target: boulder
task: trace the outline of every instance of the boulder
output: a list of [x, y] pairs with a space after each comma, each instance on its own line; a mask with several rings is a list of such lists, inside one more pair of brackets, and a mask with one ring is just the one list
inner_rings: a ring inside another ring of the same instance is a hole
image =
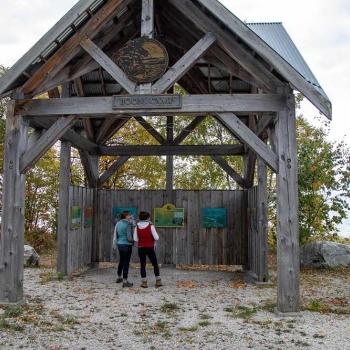
[[320, 241], [316, 242], [309, 243], [301, 247], [301, 266], [307, 267], [320, 268], [332, 268], [346, 266], [350, 266], [350, 247], [349, 245], [326, 241]]
[[39, 266], [39, 261], [40, 257], [33, 247], [32, 247], [28, 245], [24, 245], [24, 265], [28, 267], [33, 266]]

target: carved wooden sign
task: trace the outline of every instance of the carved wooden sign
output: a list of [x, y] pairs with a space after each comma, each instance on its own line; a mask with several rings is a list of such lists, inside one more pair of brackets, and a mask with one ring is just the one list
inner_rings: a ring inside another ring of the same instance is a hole
[[182, 105], [182, 95], [125, 95], [121, 96], [113, 96], [112, 108], [115, 110], [122, 109], [162, 109], [160, 108], [168, 109], [172, 109], [176, 108], [181, 109]]
[[161, 43], [156, 40], [143, 37], [128, 42], [125, 46], [116, 53], [113, 58], [125, 73], [131, 81], [138, 83], [150, 83], [155, 81], [161, 77], [167, 70], [169, 63], [169, 57], [165, 47]]

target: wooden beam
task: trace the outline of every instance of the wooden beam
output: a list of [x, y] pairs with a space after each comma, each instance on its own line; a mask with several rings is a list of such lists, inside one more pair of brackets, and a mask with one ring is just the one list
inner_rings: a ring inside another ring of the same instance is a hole
[[144, 156], [177, 155], [225, 155], [240, 155], [244, 154], [244, 145], [172, 145], [160, 145], [162, 146], [154, 145], [135, 145], [137, 146], [131, 145], [133, 146], [118, 146], [112, 147], [100, 146], [100, 155], [105, 156]]
[[92, 58], [112, 76], [129, 94], [135, 93], [136, 89], [136, 84], [130, 80], [121, 68], [115, 63], [95, 44], [89, 39], [87, 38], [80, 43], [80, 44], [83, 49], [90, 54]]
[[219, 156], [212, 156], [212, 158], [228, 175], [235, 181], [236, 181], [239, 186], [244, 189], [247, 189], [247, 185], [245, 180], [233, 169], [225, 159]]
[[98, 179], [99, 175], [99, 157], [96, 155], [91, 155], [86, 151], [82, 150], [78, 150], [79, 152], [80, 158], [84, 169], [87, 182], [89, 187], [92, 188], [96, 188], [97, 186]]
[[60, 164], [59, 187], [59, 201], [58, 220], [57, 243], [57, 271], [63, 275], [67, 275], [68, 271], [67, 262], [68, 264], [68, 236], [70, 228], [69, 225], [70, 210], [69, 205], [69, 198], [70, 176], [71, 154], [71, 146], [68, 141], [61, 142], [60, 155]]
[[38, 160], [63, 136], [66, 132], [68, 130], [74, 125], [76, 118], [74, 115], [69, 117], [63, 117], [58, 119], [40, 138], [36, 143], [36, 144], [29, 148], [27, 150], [21, 157], [20, 162], [20, 171], [22, 174], [26, 173], [29, 169], [33, 167]]
[[142, 8], [141, 29], [141, 37], [144, 37], [153, 38], [154, 34], [154, 0], [142, 0]]
[[105, 183], [120, 169], [130, 158], [129, 156], [121, 156], [114, 162], [110, 166], [100, 177], [98, 181], [98, 187], [103, 187], [101, 186]]
[[[257, 156], [255, 152], [251, 149], [249, 148], [246, 156], [244, 159], [244, 178], [247, 184], [247, 187], [250, 188], [254, 186], [255, 173], [256, 167]], [[250, 115], [248, 119], [248, 125], [249, 129], [253, 131], [256, 135], [257, 133], [256, 116], [254, 115]]]
[[[170, 202], [172, 202], [172, 192], [174, 188], [174, 156], [172, 155], [167, 155], [166, 162], [166, 188], [167, 196]], [[174, 117], [172, 116], [167, 116], [166, 127], [167, 140], [167, 144], [172, 144], [174, 140]]]
[[144, 129], [148, 131], [149, 134], [153, 136], [153, 138], [159, 142], [161, 144], [165, 143], [166, 141], [162, 135], [151, 125], [143, 118], [139, 116], [134, 118]]
[[182, 107], [178, 108], [130, 109], [126, 108], [120, 109], [113, 109], [113, 97], [80, 97], [67, 99], [63, 98], [59, 99], [51, 99], [19, 100], [16, 104], [16, 113], [27, 116], [67, 115], [77, 114], [81, 118], [85, 116], [94, 117], [99, 114], [110, 115], [110, 117], [115, 117], [115, 115], [138, 115], [142, 116], [149, 115], [173, 115], [188, 114], [207, 115], [211, 113], [226, 112], [245, 112], [249, 113], [260, 112], [277, 112], [283, 109], [285, 102], [285, 97], [281, 95], [267, 94], [245, 94], [223, 95], [190, 95], [182, 97]]
[[96, 137], [96, 142], [99, 144], [103, 144], [106, 142], [119, 130], [128, 122], [131, 117], [122, 117], [120, 118], [112, 118], [105, 119], [101, 126], [100, 127]]
[[[67, 130], [65, 134], [61, 137], [61, 140], [71, 142], [73, 146], [79, 149], [85, 150], [91, 154], [96, 154], [98, 147], [98, 145], [90, 141], [73, 130], [72, 129], [68, 130]], [[52, 125], [53, 123], [49, 120], [45, 118], [33, 118], [33, 123], [37, 126], [39, 126], [45, 129], [49, 129]]]
[[6, 75], [5, 79], [0, 79], [0, 94], [10, 87], [15, 81], [32, 63], [47, 48], [48, 44], [53, 42], [82, 14], [96, 1], [94, 0], [81, 0], [69, 10], [67, 14], [62, 17], [31, 49], [18, 61], [16, 62]]
[[181, 144], [196, 128], [198, 126], [206, 119], [206, 116], [199, 116], [195, 118], [194, 118], [190, 124], [184, 128], [181, 132], [174, 140], [174, 144]]
[[284, 313], [300, 311], [300, 263], [299, 240], [298, 196], [298, 182], [297, 159], [296, 136], [296, 124], [295, 113], [294, 96], [291, 92], [288, 99], [286, 111], [279, 113], [276, 127], [278, 140], [278, 155], [279, 171], [277, 175], [277, 280], [278, 288], [277, 307], [278, 311]]
[[[98, 68], [99, 66], [97, 62], [92, 59], [90, 55], [87, 54], [79, 59], [73, 64], [69, 64], [62, 68], [55, 76], [51, 78], [34, 91], [33, 95], [38, 95], [65, 82], [73, 80]], [[118, 23], [114, 23], [101, 33], [102, 37], [96, 38], [96, 44], [102, 49], [119, 34], [123, 31], [128, 21], [134, 16], [137, 10], [137, 6], [130, 11], [128, 11], [118, 19]], [[123, 37], [114, 45], [109, 49], [107, 53], [117, 52], [130, 38], [126, 37]], [[130, 4], [131, 0], [123, 1], [122, 7]]]
[[257, 246], [258, 250], [257, 255], [258, 268], [257, 273], [257, 278], [258, 282], [268, 282], [269, 278], [268, 267], [268, 205], [267, 182], [267, 168], [265, 162], [259, 158], [258, 161], [258, 176], [257, 199]]
[[22, 301], [23, 297], [23, 282], [24, 228], [25, 220], [24, 216], [25, 204], [25, 176], [20, 173], [19, 166], [20, 157], [26, 149], [27, 145], [27, 127], [24, 122], [22, 117], [14, 115], [14, 102], [10, 101], [8, 105], [6, 119], [6, 130], [4, 146], [4, 162], [3, 167], [4, 171], [3, 182], [2, 207], [2, 217], [0, 239], [0, 303], [17, 303]]
[[[93, 121], [84, 119], [83, 122], [83, 123], [87, 138], [92, 141], [94, 141], [94, 131], [92, 122]], [[85, 97], [86, 95], [84, 89], [83, 83], [81, 77], [74, 79], [74, 84], [77, 95], [77, 96], [81, 97]]]
[[230, 129], [241, 142], [246, 143], [248, 147], [258, 154], [267, 164], [274, 172], [278, 173], [278, 162], [276, 154], [261, 140], [257, 137], [255, 133], [248, 128], [244, 123], [242, 123], [238, 117], [231, 113], [218, 113], [217, 116], [220, 121]]
[[171, 87], [179, 80], [194, 66], [198, 59], [202, 57], [216, 41], [215, 37], [212, 33], [208, 33], [200, 40], [171, 68], [153, 85], [152, 90], [155, 93], [162, 93], [167, 91]]
[[110, 0], [95, 14], [91, 18], [78, 32], [64, 43], [61, 47], [46, 63], [41, 66], [27, 82], [23, 85], [22, 90], [25, 95], [29, 95], [42, 84], [54, 77], [79, 51], [80, 47], [79, 45], [82, 40], [87, 37], [91, 39], [97, 35], [102, 27], [104, 25], [115, 16], [116, 11], [122, 3], [122, 0]]
[[170, 0], [170, 3], [181, 12], [184, 16], [188, 18], [199, 28], [204, 32], [212, 32], [216, 37], [222, 48], [226, 51], [228, 55], [241, 65], [252, 75], [257, 79], [261, 81], [271, 89], [276, 89], [276, 87], [282, 86], [282, 82], [269, 71], [266, 66], [254, 57], [253, 54], [244, 48], [234, 39], [233, 35], [221, 28], [214, 20], [210, 18], [190, 0], [176, 1], [178, 0]]

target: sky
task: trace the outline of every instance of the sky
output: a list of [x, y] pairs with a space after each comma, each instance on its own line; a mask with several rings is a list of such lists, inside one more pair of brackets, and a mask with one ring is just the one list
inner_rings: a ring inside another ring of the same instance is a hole
[[[292, 1], [270, 0], [220, 0], [223, 4], [242, 20], [250, 22], [255, 21], [281, 21], [284, 25], [327, 94], [333, 103], [333, 120], [331, 126], [331, 138], [335, 140], [345, 139], [350, 145], [350, 120], [348, 104], [348, 90], [350, 79], [350, 0], [296, 0]], [[11, 66], [27, 51], [75, 4], [78, 0], [62, 0], [58, 1], [36, 0], [0, 0], [0, 65]], [[302, 113], [311, 120], [320, 113], [309, 103], [305, 101], [302, 106]]]

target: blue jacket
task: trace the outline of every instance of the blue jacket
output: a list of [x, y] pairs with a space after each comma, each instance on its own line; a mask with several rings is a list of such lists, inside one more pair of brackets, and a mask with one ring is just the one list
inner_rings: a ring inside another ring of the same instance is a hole
[[127, 236], [128, 226], [129, 228], [130, 223], [129, 221], [124, 219], [125, 220], [120, 220], [117, 224], [116, 230], [117, 228], [117, 245], [133, 245], [133, 243], [128, 241]]

